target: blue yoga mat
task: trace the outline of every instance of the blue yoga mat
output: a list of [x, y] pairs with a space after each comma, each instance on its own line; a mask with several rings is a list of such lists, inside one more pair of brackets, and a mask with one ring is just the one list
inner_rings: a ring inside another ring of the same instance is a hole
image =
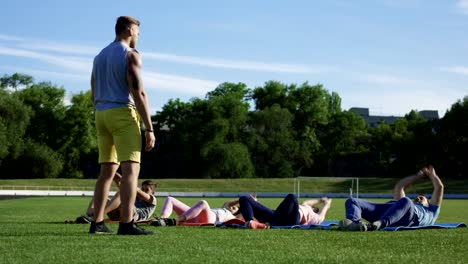
[[390, 227], [386, 227], [380, 230], [385, 231], [399, 231], [408, 230], [427, 229], [437, 229], [454, 228], [467, 227], [467, 225], [463, 223], [437, 223], [432, 225], [426, 226], [406, 226]]

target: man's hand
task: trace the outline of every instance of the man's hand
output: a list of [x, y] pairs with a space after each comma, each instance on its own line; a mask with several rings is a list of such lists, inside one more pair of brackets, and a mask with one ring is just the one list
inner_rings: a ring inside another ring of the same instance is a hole
[[154, 147], [156, 139], [153, 132], [146, 131], [145, 134], [146, 143], [145, 146], [145, 150], [148, 151], [152, 150]]

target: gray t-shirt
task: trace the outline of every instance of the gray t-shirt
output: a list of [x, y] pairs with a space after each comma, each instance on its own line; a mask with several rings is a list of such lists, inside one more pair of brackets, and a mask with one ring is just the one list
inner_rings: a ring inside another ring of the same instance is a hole
[[153, 194], [152, 197], [152, 203], [148, 203], [144, 201], [137, 197], [135, 202], [134, 217], [134, 221], [139, 221], [148, 220], [153, 214], [156, 208], [157, 202], [156, 198]]

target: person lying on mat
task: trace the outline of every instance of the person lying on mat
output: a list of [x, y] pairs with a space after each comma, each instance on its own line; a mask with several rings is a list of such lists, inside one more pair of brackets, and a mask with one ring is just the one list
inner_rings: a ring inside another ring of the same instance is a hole
[[[339, 224], [340, 229], [348, 231], [374, 231], [389, 226], [426, 226], [434, 224], [439, 214], [443, 198], [444, 186], [442, 182], [436, 173], [434, 167], [428, 166], [423, 168], [415, 174], [402, 179], [395, 186], [393, 192], [393, 200], [385, 203], [377, 203], [355, 198], [348, 199], [345, 203], [346, 215], [346, 219], [340, 221]], [[431, 181], [433, 188], [433, 192], [430, 202], [422, 193], [412, 200], [405, 196], [405, 189], [417, 181], [427, 178]], [[361, 221], [361, 218], [367, 221], [367, 223]]]
[[[306, 200], [300, 204], [294, 194], [288, 194], [275, 210], [273, 210], [263, 205], [251, 196], [241, 196], [239, 199], [240, 210], [248, 228], [255, 229], [263, 229], [272, 226], [310, 225], [319, 224], [323, 222], [328, 211], [331, 205], [332, 200], [326, 197], [319, 199]], [[322, 208], [317, 207], [318, 204], [322, 204]]]
[[[157, 184], [149, 180], [147, 180], [142, 182], [141, 188], [137, 188], [137, 196], [134, 204], [133, 217], [133, 221], [135, 222], [147, 220], [152, 217], [157, 205], [157, 200], [154, 194], [156, 190]], [[105, 209], [105, 214], [107, 214], [110, 220], [115, 221], [120, 221], [120, 206], [121, 202], [120, 197], [120, 191], [117, 191], [115, 195], [109, 200], [107, 202]], [[81, 223], [91, 223], [93, 220], [93, 214], [94, 210], [93, 205], [93, 199], [92, 199], [86, 211], [86, 213], [77, 218], [74, 222]], [[120, 188], [120, 183], [122, 176], [117, 172], [114, 177], [114, 181]]]
[[[206, 200], [202, 200], [196, 203], [191, 207], [177, 199], [169, 196], [165, 200], [161, 210], [160, 218], [152, 221], [151, 225], [170, 225], [188, 223], [201, 223], [214, 224], [217, 222], [223, 222], [234, 219], [243, 219], [239, 212], [239, 207], [235, 205], [239, 204], [239, 200], [237, 199], [224, 203], [223, 208], [211, 208]], [[175, 221], [166, 221], [173, 211], [178, 215]]]

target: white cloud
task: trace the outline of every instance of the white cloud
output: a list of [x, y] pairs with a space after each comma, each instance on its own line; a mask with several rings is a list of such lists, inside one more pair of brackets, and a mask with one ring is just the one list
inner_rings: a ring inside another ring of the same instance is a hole
[[63, 56], [57, 56], [40, 53], [21, 49], [5, 47], [0, 46], [0, 55], [14, 56], [19, 57], [23, 57], [40, 60], [57, 66], [63, 67], [67, 69], [74, 70], [82, 72], [90, 72], [92, 63], [91, 59], [79, 57]]
[[458, 0], [457, 5], [457, 6], [460, 10], [463, 13], [467, 15], [468, 15], [468, 0]]
[[423, 81], [411, 79], [403, 78], [397, 76], [386, 74], [357, 74], [357, 79], [370, 83], [375, 84], [384, 85], [405, 86], [422, 85], [426, 84]]
[[17, 45], [17, 47], [25, 49], [37, 50], [42, 51], [51, 51], [55, 52], [73, 54], [85, 55], [89, 55], [96, 56], [99, 51], [99, 49], [95, 47], [80, 45], [72, 45], [56, 43], [37, 41], [30, 41], [26, 43], [21, 43]]
[[309, 74], [316, 74], [328, 71], [330, 69], [317, 67], [316, 68], [304, 65], [275, 63], [268, 63], [252, 61], [237, 61], [218, 59], [200, 58], [198, 57], [184, 56], [152, 52], [142, 52], [142, 56], [146, 59], [153, 59], [173, 62], [187, 64], [197, 65], [216, 68], [223, 68], [243, 70], [248, 70], [272, 72], [292, 73]]
[[215, 89], [219, 84], [219, 82], [209, 80], [205, 80], [181, 76], [179, 75], [171, 75], [156, 73], [155, 72], [143, 71], [142, 76], [144, 84], [147, 89], [164, 90], [176, 93], [182, 94], [186, 94], [196, 96], [204, 95], [209, 91]]
[[441, 68], [442, 71], [444, 71], [459, 74], [464, 75], [468, 75], [468, 67], [458, 66], [453, 67]]
[[[245, 60], [231, 60], [207, 58], [203, 58], [191, 56], [184, 56], [173, 54], [169, 54], [154, 52], [142, 52], [142, 55], [145, 60], [150, 59], [192, 65], [215, 68], [251, 71], [286, 73], [303, 74], [318, 74], [331, 71], [331, 67], [322, 67], [320, 66], [314, 67], [306, 65], [281, 63], [273, 63]], [[37, 59], [42, 59], [51, 63], [57, 64], [61, 57], [31, 52], [34, 51], [41, 51], [68, 54], [82, 55], [94, 57], [99, 52], [100, 48], [83, 45], [73, 45], [40, 40], [18, 38], [18, 37], [6, 35], [0, 35], [0, 40], [17, 41], [13, 47], [3, 47], [3, 49], [10, 49], [12, 56], [33, 57]], [[70, 61], [71, 65], [75, 63], [77, 59]], [[76, 67], [76, 65], [72, 65], [69, 67]], [[2, 54], [7, 55], [4, 51]], [[65, 59], [68, 60], [70, 56]]]

